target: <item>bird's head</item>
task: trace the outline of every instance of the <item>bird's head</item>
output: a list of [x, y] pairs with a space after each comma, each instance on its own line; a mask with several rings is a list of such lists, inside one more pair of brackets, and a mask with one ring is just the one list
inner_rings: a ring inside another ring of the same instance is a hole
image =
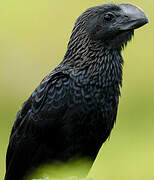
[[123, 47], [131, 38], [134, 32], [134, 29], [136, 29], [148, 23], [148, 19], [143, 11], [139, 8], [133, 5], [129, 4], [122, 4], [118, 5], [112, 4], [106, 4], [98, 6], [97, 6], [90, 8], [81, 15], [76, 22], [76, 26], [84, 24], [85, 30], [87, 33], [90, 39], [97, 41], [98, 40], [103, 42], [107, 45], [111, 46], [112, 47]]

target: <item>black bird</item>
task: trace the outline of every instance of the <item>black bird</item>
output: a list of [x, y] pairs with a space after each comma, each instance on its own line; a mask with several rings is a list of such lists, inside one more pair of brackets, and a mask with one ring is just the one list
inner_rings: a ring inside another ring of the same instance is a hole
[[77, 20], [71, 35], [67, 50], [63, 60], [50, 74], [45, 77], [29, 98], [23, 105], [17, 115], [16, 120], [13, 126], [9, 142], [6, 158], [6, 169], [5, 180], [21, 180], [29, 169], [45, 162], [57, 160], [62, 161], [66, 161], [75, 156], [82, 157], [89, 157], [94, 160], [101, 146], [109, 136], [114, 124], [116, 118], [120, 93], [120, 87], [122, 84], [122, 71], [123, 59], [121, 55], [122, 50], [134, 34], [134, 29], [138, 28], [149, 22], [142, 10], [135, 6], [130, 4], [122, 4], [118, 5], [112, 4], [105, 4], [87, 9]]

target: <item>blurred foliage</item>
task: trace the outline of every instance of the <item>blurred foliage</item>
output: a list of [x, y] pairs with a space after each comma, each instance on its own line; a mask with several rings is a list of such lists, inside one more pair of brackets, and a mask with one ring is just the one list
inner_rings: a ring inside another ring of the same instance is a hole
[[[20, 108], [21, 105], [39, 83], [42, 78], [53, 69], [63, 58], [75, 19], [86, 9], [91, 6], [109, 2], [121, 3], [127, 3], [127, 0], [122, 0], [103, 1], [97, 0], [93, 1], [89, 0], [79, 1], [63, 0], [59, 1], [53, 0], [6, 0], [0, 2], [0, 83], [1, 81], [0, 90], [0, 120], [0, 157], [1, 161], [0, 166], [0, 179], [3, 178], [5, 171], [5, 156], [11, 128], [15, 119], [16, 113]], [[141, 7], [146, 13], [149, 18], [150, 23], [142, 28], [136, 31], [134, 39], [129, 44], [127, 48], [123, 53], [125, 61], [122, 94], [120, 101], [120, 105], [116, 124], [110, 138], [101, 150], [89, 174], [89, 178], [96, 180], [124, 180], [152, 180], [154, 176], [153, 166], [154, 162], [154, 109], [154, 55], [153, 51], [154, 45], [154, 14], [153, 10], [154, 4], [154, 0], [129, 0], [129, 3], [133, 3]], [[71, 166], [73, 171], [73, 166]]]
[[[92, 160], [91, 162], [90, 159], [86, 158], [80, 158], [80, 159], [76, 157], [70, 160], [66, 163], [65, 164], [61, 162], [52, 162], [52, 165], [51, 163], [42, 165], [38, 168], [34, 169], [31, 170], [25, 178], [24, 180], [40, 179], [45, 180], [45, 179], [54, 180], [84, 180], [86, 179], [82, 179], [86, 177], [90, 168], [92, 164]], [[92, 179], [88, 179], [86, 180], [90, 180]], [[70, 170], [71, 168], [71, 172]]]

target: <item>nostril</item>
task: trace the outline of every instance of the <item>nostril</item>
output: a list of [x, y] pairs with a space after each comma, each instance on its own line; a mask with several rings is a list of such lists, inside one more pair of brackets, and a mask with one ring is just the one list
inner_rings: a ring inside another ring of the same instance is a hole
[[125, 15], [123, 16], [128, 18], [128, 15]]

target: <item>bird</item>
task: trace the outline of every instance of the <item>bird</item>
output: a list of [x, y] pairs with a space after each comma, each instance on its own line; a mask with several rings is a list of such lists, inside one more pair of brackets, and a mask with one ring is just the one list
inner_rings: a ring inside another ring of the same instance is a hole
[[10, 136], [9, 143], [6, 155], [6, 167], [5, 180], [22, 180], [27, 172], [32, 168], [36, 167], [42, 163], [49, 162], [56, 160], [64, 163], [74, 157], [88, 157], [94, 161], [102, 145], [110, 135], [115, 123], [116, 119], [122, 82], [123, 65], [124, 61], [121, 52], [126, 47], [127, 42], [131, 40], [134, 34], [134, 30], [148, 23], [148, 19], [143, 10], [136, 6], [131, 4], [103, 4], [89, 8], [80, 15], [75, 22], [68, 44], [66, 52], [63, 59], [58, 66], [47, 75], [24, 103], [21, 109], [17, 114]]

